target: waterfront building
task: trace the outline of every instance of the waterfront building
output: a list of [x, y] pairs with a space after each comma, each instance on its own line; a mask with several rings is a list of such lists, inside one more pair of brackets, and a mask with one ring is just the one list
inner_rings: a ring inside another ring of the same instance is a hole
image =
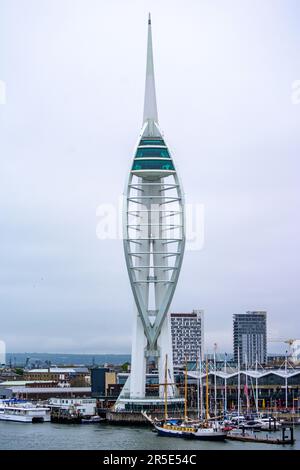
[[51, 367], [44, 369], [35, 369], [25, 370], [24, 373], [23, 379], [27, 381], [52, 381], [57, 383], [61, 385], [80, 386], [86, 386], [90, 385], [90, 372], [88, 368], [84, 367], [75, 367], [71, 368], [63, 367]]
[[[120, 408], [122, 399], [141, 400], [145, 399], [147, 364], [155, 359], [161, 385], [165, 380], [165, 365], [167, 360], [169, 382], [174, 383], [173, 373], [171, 331], [168, 312], [176, 287], [182, 263], [185, 242], [184, 219], [184, 202], [182, 189], [172, 153], [158, 123], [153, 59], [151, 21], [149, 14], [145, 95], [144, 104], [143, 124], [134, 153], [133, 163], [131, 164], [125, 188], [123, 218], [124, 250], [128, 273], [136, 307], [132, 347], [131, 372], [117, 403]], [[174, 395], [174, 387], [168, 384], [167, 393], [171, 399]], [[160, 396], [163, 400], [164, 387], [160, 386]]]
[[54, 384], [43, 382], [34, 381], [34, 382], [24, 380], [22, 381], [4, 382], [0, 383], [0, 397], [5, 398], [5, 397], [10, 398], [10, 397], [22, 399], [38, 400], [47, 399], [51, 397], [56, 397], [60, 398], [67, 397], [90, 397], [91, 393], [91, 387], [58, 386], [58, 384]]
[[108, 391], [111, 386], [116, 385], [116, 372], [110, 370], [109, 368], [104, 367], [102, 368], [95, 368], [91, 369], [91, 383], [92, 397], [96, 397], [99, 398], [107, 396], [109, 394]]
[[200, 352], [203, 359], [204, 349], [204, 310], [194, 310], [190, 313], [170, 313], [172, 339], [173, 359], [173, 366], [181, 366], [185, 364], [185, 362], [196, 362], [199, 358]]
[[51, 397], [48, 402], [48, 404], [51, 410], [57, 411], [59, 410], [74, 411], [78, 414], [79, 413], [83, 416], [92, 416], [96, 414], [96, 399], [90, 398], [63, 398]]
[[0, 371], [0, 382], [5, 381], [9, 381], [18, 380], [23, 377], [18, 374], [15, 372], [9, 369], [5, 369], [5, 370]]
[[[276, 368], [270, 369], [260, 368], [244, 369], [239, 371], [227, 365], [226, 369], [214, 371], [212, 367], [208, 373], [208, 379], [209, 393], [213, 398], [215, 385], [216, 384], [217, 407], [220, 411], [226, 406], [228, 411], [230, 410], [237, 409], [237, 399], [240, 395], [241, 407], [246, 410], [248, 401], [253, 410], [257, 408], [262, 409], [270, 409], [274, 410], [278, 409], [288, 408], [295, 411], [300, 410], [300, 369], [288, 367], [289, 368]], [[199, 372], [195, 370], [188, 372], [188, 385], [195, 390], [194, 397], [196, 401], [196, 392], [199, 382]], [[204, 391], [206, 382], [205, 370], [202, 375], [202, 380]], [[240, 390], [238, 394], [238, 386], [240, 386]]]
[[248, 311], [244, 314], [233, 314], [233, 339], [234, 359], [236, 363], [240, 360], [240, 364], [254, 365], [257, 361], [261, 364], [267, 364], [267, 311]]

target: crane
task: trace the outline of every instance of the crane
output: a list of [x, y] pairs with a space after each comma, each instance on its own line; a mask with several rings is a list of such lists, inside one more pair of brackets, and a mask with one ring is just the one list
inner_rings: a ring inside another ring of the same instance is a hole
[[300, 348], [300, 339], [290, 338], [286, 339], [282, 338], [271, 338], [267, 340], [270, 342], [278, 342], [288, 344], [288, 353], [291, 358], [295, 363], [299, 360]]

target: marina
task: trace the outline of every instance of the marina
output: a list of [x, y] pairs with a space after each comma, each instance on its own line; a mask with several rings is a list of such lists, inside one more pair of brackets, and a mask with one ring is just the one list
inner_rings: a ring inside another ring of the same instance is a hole
[[[266, 444], [257, 442], [242, 442], [234, 440], [227, 440], [223, 442], [217, 442], [183, 439], [175, 439], [171, 437], [160, 438], [149, 427], [112, 425], [104, 423], [100, 423], [92, 426], [70, 424], [67, 427], [63, 424], [52, 423], [34, 424], [28, 424], [0, 422], [0, 449], [4, 450], [15, 449], [21, 450], [42, 449], [58, 450], [62, 449], [71, 450], [99, 450], [103, 449], [122, 450], [132, 449], [161, 450], [266, 450]], [[295, 428], [295, 445], [273, 445], [267, 447], [273, 450], [281, 450], [300, 449], [300, 429]], [[281, 437], [280, 432], [277, 437]], [[274, 439], [275, 434], [271, 434]]]

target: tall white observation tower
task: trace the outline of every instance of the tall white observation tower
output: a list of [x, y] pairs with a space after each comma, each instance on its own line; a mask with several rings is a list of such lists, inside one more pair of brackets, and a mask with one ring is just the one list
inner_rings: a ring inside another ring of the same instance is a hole
[[[184, 218], [184, 203], [182, 190], [172, 153], [158, 123], [153, 59], [151, 19], [149, 14], [146, 77], [143, 124], [137, 143], [125, 188], [123, 215], [124, 250], [128, 272], [136, 308], [132, 348], [131, 374], [120, 396], [134, 401], [145, 398], [146, 375], [147, 363], [150, 359], [155, 360], [159, 371], [159, 384], [165, 383], [165, 372], [168, 372], [168, 383], [174, 384], [172, 357], [171, 333], [168, 312], [176, 287], [182, 263], [185, 243]], [[167, 389], [169, 398], [174, 397], [174, 386], [168, 385]], [[160, 398], [164, 396], [164, 386], [160, 386]], [[166, 358], [169, 367], [165, 368]]]

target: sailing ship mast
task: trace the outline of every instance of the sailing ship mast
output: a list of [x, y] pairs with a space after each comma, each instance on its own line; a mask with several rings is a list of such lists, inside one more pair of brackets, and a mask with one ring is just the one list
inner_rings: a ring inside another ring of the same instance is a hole
[[209, 412], [209, 402], [208, 385], [208, 361], [206, 357], [206, 418], [205, 416], [206, 422], [208, 422]]
[[165, 375], [164, 392], [164, 417], [165, 421], [167, 420], [168, 416], [167, 409], [168, 411], [167, 393], [168, 371], [167, 366], [168, 360], [168, 356], [166, 353], [165, 370]]
[[238, 423], [239, 425], [240, 415], [240, 355], [239, 346], [238, 349], [238, 385], [237, 389], [238, 397]]
[[224, 365], [225, 379], [225, 386], [224, 403], [224, 416], [226, 419], [227, 411], [227, 353], [225, 353]]
[[201, 421], [203, 418], [203, 392], [202, 375], [202, 353], [200, 348], [200, 366], [199, 371], [200, 389], [200, 410]]
[[186, 360], [185, 369], [185, 386], [184, 391], [185, 393], [184, 398], [185, 396], [184, 407], [184, 417], [186, 421], [188, 418], [187, 401], [188, 397], [187, 396], [187, 362]]
[[246, 372], [245, 377], [245, 386], [246, 402], [247, 414], [249, 414], [250, 404], [249, 400], [248, 387], [248, 357], [246, 353], [245, 356], [245, 368]]
[[216, 355], [217, 343], [215, 343], [214, 346], [214, 416], [216, 420], [217, 412], [217, 394], [216, 377]]
[[256, 411], [258, 414], [258, 374], [257, 376], [258, 369], [258, 365], [257, 354], [256, 354], [255, 371], [256, 372], [255, 377], [256, 375], [255, 384], [255, 397]]
[[198, 421], [200, 418], [200, 352], [199, 354], [199, 358], [197, 355], [196, 364], [196, 370], [198, 374], [197, 383], [197, 413]]
[[197, 393], [197, 414], [199, 421], [201, 417], [202, 420], [203, 418], [203, 393], [202, 374], [202, 364], [201, 347], [199, 350], [198, 365], [199, 363], [198, 370], [198, 374]]

